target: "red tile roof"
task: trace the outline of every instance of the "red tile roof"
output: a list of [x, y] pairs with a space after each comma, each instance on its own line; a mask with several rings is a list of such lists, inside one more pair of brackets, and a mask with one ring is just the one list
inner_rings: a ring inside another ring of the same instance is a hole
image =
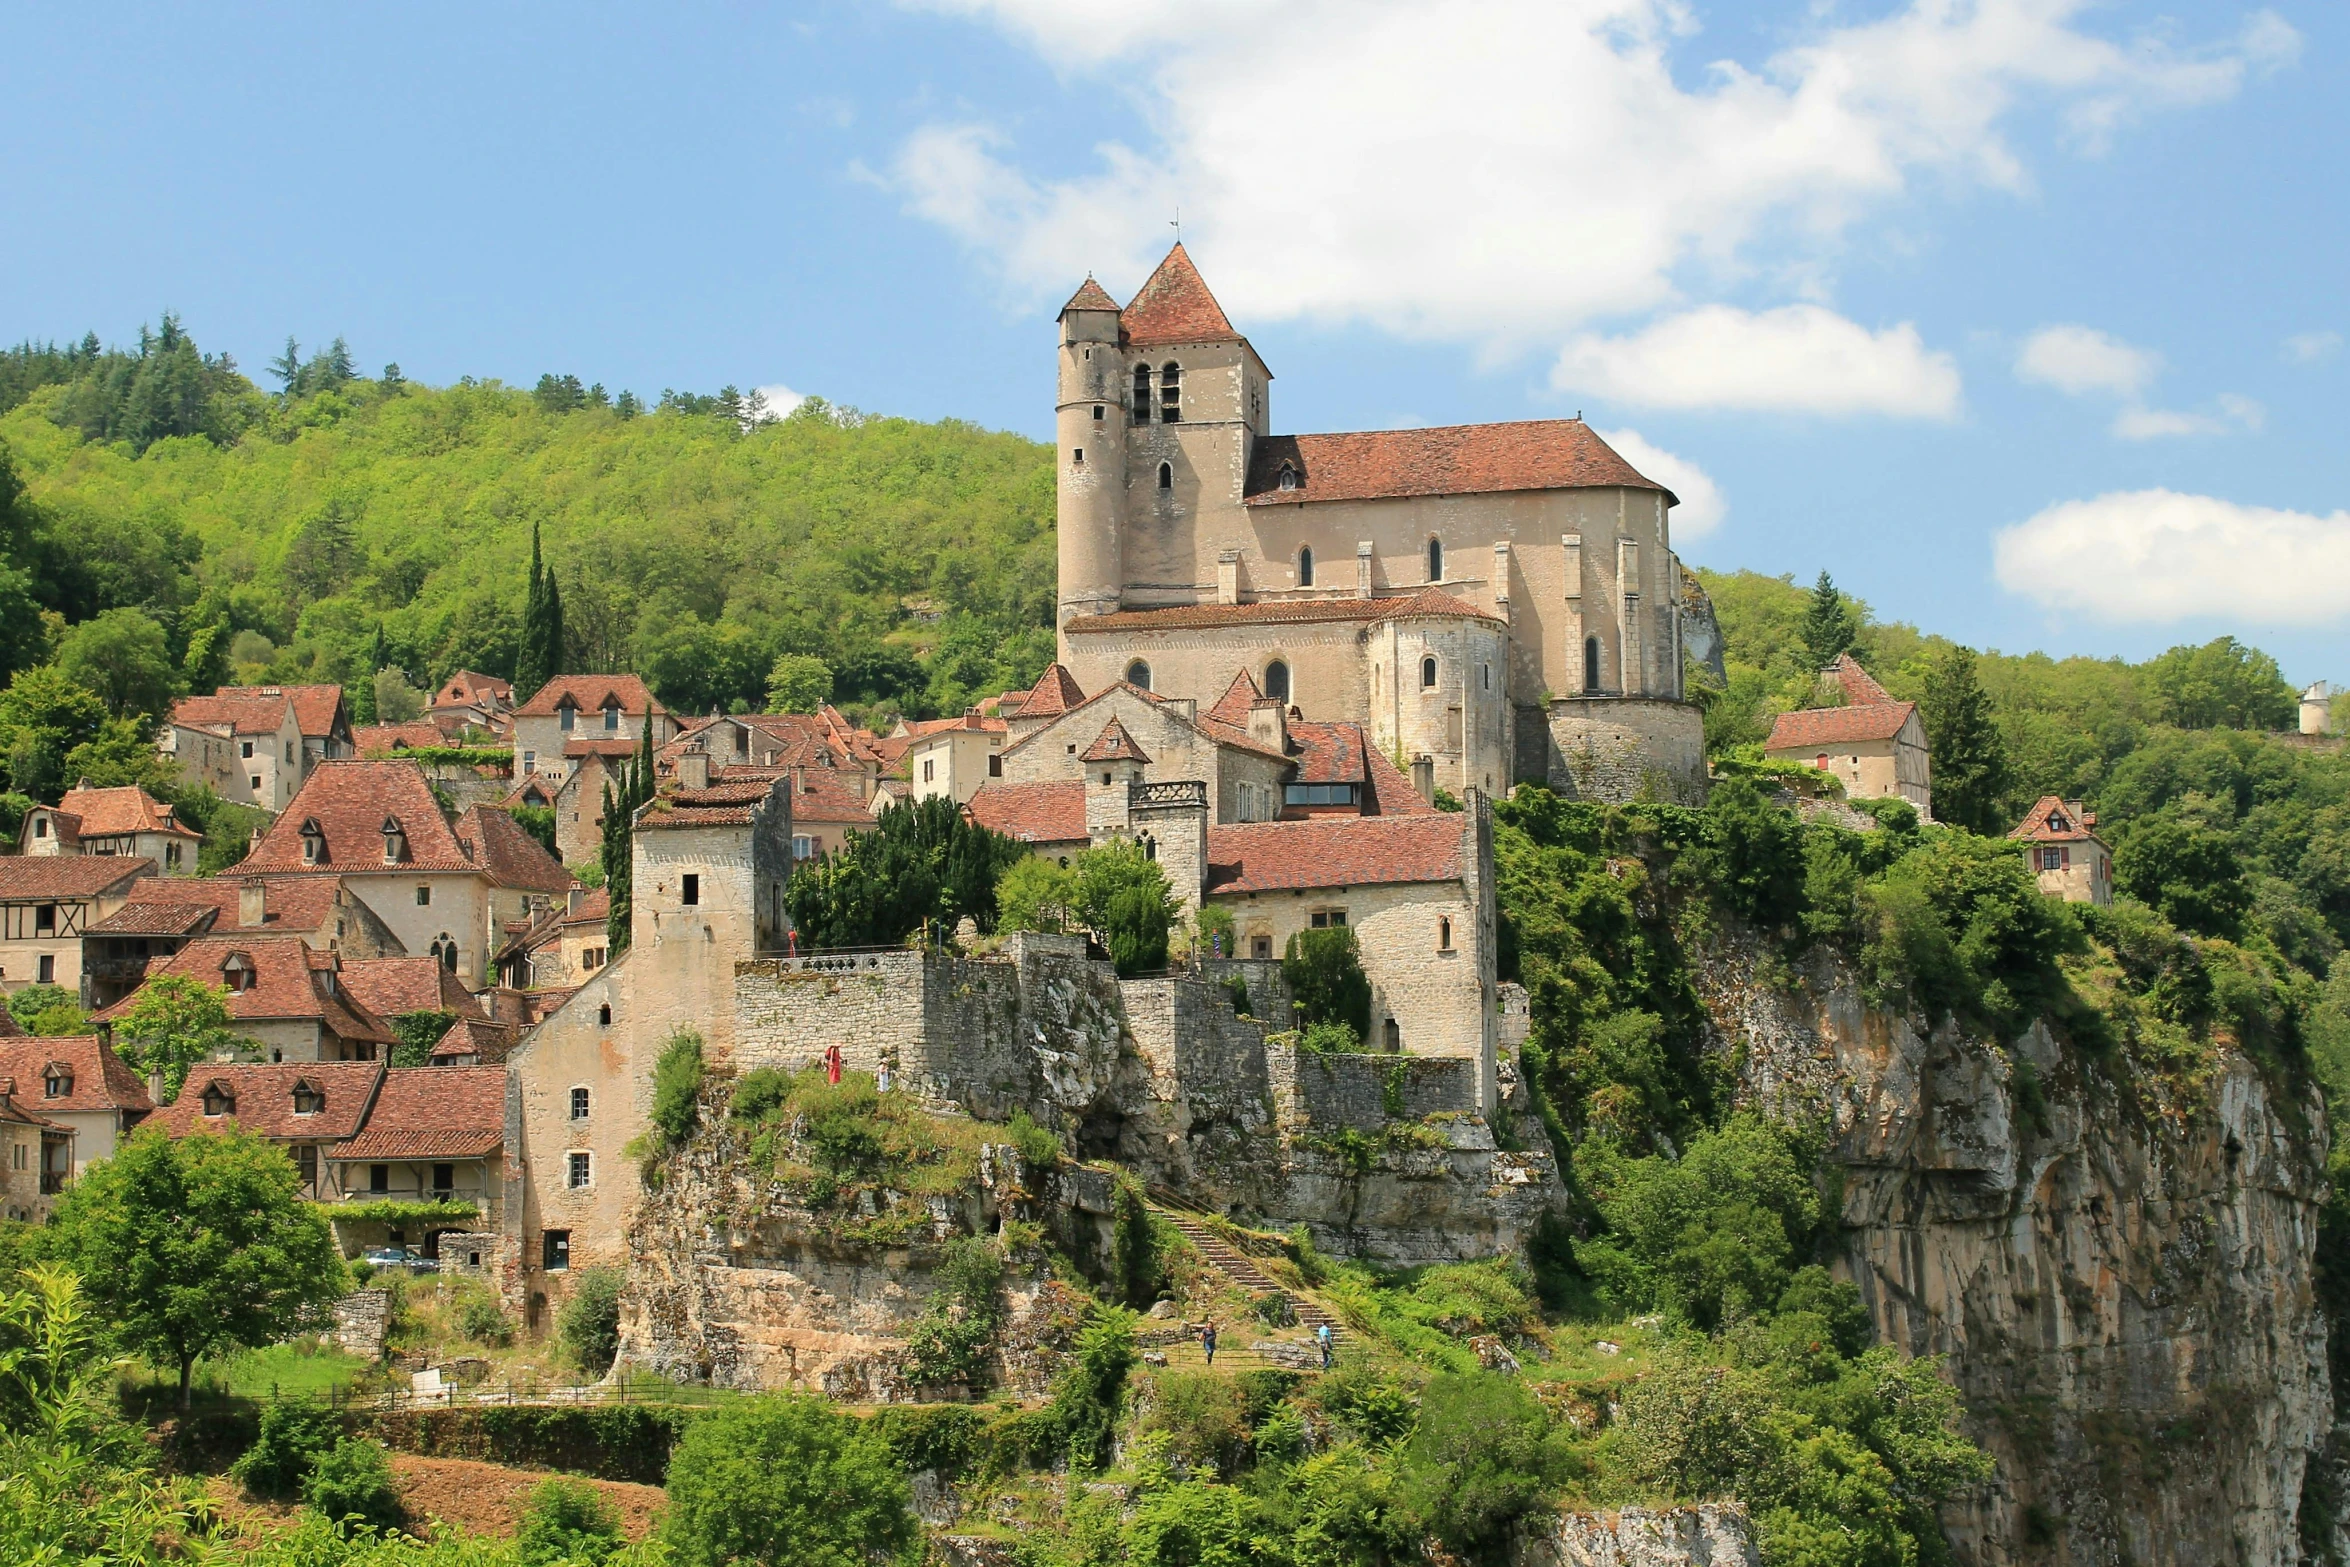
[[[158, 879], [134, 887], [130, 900], [113, 916], [91, 928], [92, 934], [176, 934], [191, 927], [174, 923], [187, 910], [198, 907], [218, 911], [209, 928], [221, 932], [250, 928], [238, 924], [243, 877], [235, 874], [223, 877]], [[322, 934], [332, 919], [340, 884], [339, 878], [310, 876], [272, 876], [264, 878], [264, 932], [272, 934]]]
[[222, 912], [217, 903], [178, 903], [131, 901], [110, 916], [86, 928], [85, 934], [108, 936], [178, 936], [191, 935], [211, 928]]
[[26, 1107], [4, 1081], [0, 1083], [0, 1121], [62, 1132], [69, 1130], [61, 1124], [50, 1120]]
[[514, 1044], [517, 1031], [513, 1025], [486, 1019], [460, 1018], [433, 1047], [431, 1057], [436, 1065], [464, 1056], [476, 1057], [484, 1064], [502, 1062]]
[[[146, 1123], [160, 1126], [173, 1137], [220, 1130], [232, 1120], [245, 1131], [287, 1141], [339, 1141], [352, 1135], [363, 1123], [386, 1069], [380, 1062], [325, 1062], [317, 1063], [199, 1063], [191, 1068], [180, 1095], [172, 1104], [158, 1108]], [[298, 1115], [293, 1108], [293, 1092], [304, 1082], [323, 1092], [323, 1103], [313, 1112]], [[216, 1085], [234, 1101], [220, 1116], [204, 1115], [205, 1090]]]
[[293, 705], [300, 730], [306, 738], [323, 738], [348, 727], [343, 708], [342, 690], [338, 684], [293, 686], [285, 688], [288, 698]]
[[1455, 616], [1491, 619], [1495, 617], [1433, 586], [1408, 595], [1366, 599], [1352, 598], [1265, 600], [1236, 604], [1203, 604], [1139, 610], [1125, 610], [1071, 620], [1064, 629], [1071, 634], [1201, 629], [1230, 625], [1296, 624]]
[[1292, 719], [1287, 728], [1295, 749], [1295, 772], [1290, 781], [1300, 784], [1367, 783], [1366, 742], [1360, 726], [1346, 723], [1320, 723]]
[[1093, 743], [1078, 759], [1082, 762], [1128, 761], [1147, 764], [1151, 760], [1116, 717], [1112, 717]]
[[1208, 892], [1212, 894], [1454, 881], [1464, 874], [1464, 818], [1456, 813], [1431, 812], [1393, 817], [1330, 817], [1301, 821], [1211, 826], [1208, 831]]
[[[211, 985], [223, 985], [232, 955], [252, 964], [253, 980], [247, 989], [229, 992], [224, 999], [231, 1018], [247, 1023], [290, 1021], [315, 1023], [338, 1038], [389, 1045], [397, 1039], [386, 1023], [339, 982], [337, 954], [315, 950], [295, 936], [206, 935], [190, 942], [177, 953], [151, 963], [146, 975], [149, 981], [166, 974], [183, 975]], [[95, 1021], [116, 1023], [135, 1005], [141, 992], [135, 992], [92, 1015]]]
[[600, 739], [572, 739], [564, 742], [563, 755], [567, 758], [580, 758], [590, 756], [609, 758], [626, 758], [637, 750], [640, 741], [633, 739]]
[[603, 675], [565, 675], [553, 677], [516, 710], [518, 716], [554, 716], [566, 695], [580, 711], [598, 712], [615, 700], [624, 714], [641, 724], [646, 711], [667, 715], [669, 710], [655, 699], [640, 678], [631, 674], [607, 674]]
[[427, 719], [408, 723], [363, 726], [353, 730], [353, 743], [358, 755], [365, 758], [391, 756], [401, 750], [445, 746], [450, 742], [438, 725]]
[[665, 791], [644, 807], [635, 825], [641, 830], [678, 829], [748, 825], [756, 808], [776, 792], [776, 778], [738, 782], [718, 782], [699, 790], [676, 789]]
[[459, 843], [470, 852], [473, 863], [487, 872], [494, 885], [507, 889], [555, 893], [565, 893], [573, 883], [569, 871], [504, 809], [475, 805], [461, 816], [454, 830]]
[[[1265, 437], [1252, 448], [1245, 500], [1251, 506], [1400, 497], [1610, 487], [1658, 491], [1677, 501], [1665, 487], [1643, 476], [1579, 420], [1539, 420], [1415, 429]], [[1289, 466], [1297, 481], [1293, 489], [1280, 488], [1282, 466]]]
[[290, 704], [284, 687], [222, 687], [211, 694], [191, 696], [175, 700], [170, 718], [175, 725], [196, 728], [219, 728], [241, 734], [270, 733], [279, 729], [287, 716]]
[[202, 836], [174, 820], [172, 808], [152, 798], [138, 785], [94, 789], [85, 784], [64, 792], [56, 809], [75, 818], [78, 834], [83, 837], [117, 836], [141, 832], [167, 833], [195, 840]]
[[32, 857], [0, 857], [0, 901], [39, 901], [74, 898], [89, 898], [128, 890], [132, 884], [155, 875], [155, 861], [144, 857], [59, 855]]
[[512, 682], [470, 670], [459, 670], [444, 683], [434, 698], [436, 705], [471, 705], [492, 701], [511, 704]]
[[[14, 1038], [0, 1046], [0, 1077], [16, 1081], [18, 1097], [45, 1114], [127, 1110], [143, 1114], [153, 1108], [145, 1084], [119, 1055], [93, 1035]], [[48, 1097], [46, 1084], [51, 1064], [63, 1064], [72, 1083], [69, 1092], [60, 1098]]]
[[1846, 700], [1846, 706], [1890, 705], [1895, 700], [1850, 653], [1840, 653], [1822, 673], [1838, 682]]
[[602, 926], [608, 923], [610, 908], [608, 889], [598, 888], [585, 892], [577, 911], [564, 914], [558, 923], [565, 926]]
[[1903, 702], [1801, 710], [1777, 715], [1764, 748], [1767, 753], [1782, 751], [1798, 752], [1832, 744], [1894, 740], [1916, 709], [1916, 704]]
[[[259, 845], [231, 874], [289, 874], [446, 871], [477, 870], [446, 822], [419, 765], [413, 761], [340, 759], [321, 762]], [[384, 861], [385, 821], [396, 820], [406, 839], [406, 856], [394, 865]], [[326, 853], [315, 864], [303, 861], [303, 829], [313, 821], [323, 830]]]
[[[793, 823], [870, 827], [874, 820], [872, 808], [858, 797], [856, 785], [840, 769], [817, 766], [803, 766], [790, 770]], [[736, 770], [729, 768], [727, 782]]]
[[1430, 814], [1436, 812], [1436, 806], [1422, 798], [1406, 775], [1376, 746], [1367, 746], [1365, 752], [1372, 798], [1365, 804], [1365, 813], [1386, 816]]
[[445, 1066], [389, 1069], [362, 1130], [329, 1153], [336, 1161], [447, 1160], [487, 1157], [501, 1150], [505, 1125], [506, 1073], [503, 1066]]
[[1061, 316], [1073, 310], [1106, 310], [1116, 313], [1120, 308], [1115, 299], [1104, 290], [1090, 274], [1085, 281], [1062, 308]]
[[968, 801], [965, 809], [975, 823], [1022, 842], [1046, 844], [1085, 843], [1088, 838], [1083, 780], [1075, 779], [1014, 783], [991, 779], [981, 785]]
[[385, 1021], [412, 1012], [447, 1011], [463, 1016], [487, 1016], [477, 999], [433, 957], [345, 959], [341, 965], [341, 981], [352, 997]]
[[1204, 716], [1245, 728], [1255, 703], [1266, 699], [1250, 671], [1244, 668], [1238, 672], [1222, 696], [1209, 708]]
[[[2081, 801], [2067, 801], [2052, 795], [2042, 797], [2018, 826], [2010, 831], [2008, 838], [2037, 842], [2063, 843], [2100, 841], [2092, 830], [2096, 823], [2096, 812], [2085, 810]], [[2060, 828], [2053, 825], [2051, 818], [2060, 818], [2065, 824]]]
[[1240, 338], [1196, 269], [1181, 242], [1176, 244], [1120, 314], [1123, 340], [1133, 346], [1236, 341]]

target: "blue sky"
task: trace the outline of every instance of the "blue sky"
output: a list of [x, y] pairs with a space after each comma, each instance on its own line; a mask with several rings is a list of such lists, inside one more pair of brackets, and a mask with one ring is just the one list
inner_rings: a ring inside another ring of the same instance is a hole
[[256, 373], [290, 333], [430, 381], [568, 371], [616, 389], [774, 384], [877, 410], [1050, 434], [1051, 312], [1089, 269], [1123, 296], [1165, 247], [1176, 208], [1202, 271], [1275, 370], [1274, 422], [1293, 431], [1583, 414], [1683, 495], [1677, 538], [1690, 560], [1812, 577], [1823, 565], [1880, 611], [1990, 647], [2140, 655], [2228, 630], [2277, 652], [2292, 678], [2350, 680], [2350, 350], [2350, 7], [2017, 0], [1495, 0], [1454, 6], [1363, 0], [939, 0], [923, 5], [619, 8], [0, 11], [1, 336], [127, 338], [165, 307]]

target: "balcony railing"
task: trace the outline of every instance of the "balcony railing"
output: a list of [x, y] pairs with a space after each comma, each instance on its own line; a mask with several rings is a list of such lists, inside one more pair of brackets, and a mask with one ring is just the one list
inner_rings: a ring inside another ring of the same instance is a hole
[[1201, 779], [1159, 782], [1138, 782], [1130, 785], [1129, 800], [1130, 807], [1175, 807], [1194, 806], [1204, 809], [1207, 803], [1207, 785]]

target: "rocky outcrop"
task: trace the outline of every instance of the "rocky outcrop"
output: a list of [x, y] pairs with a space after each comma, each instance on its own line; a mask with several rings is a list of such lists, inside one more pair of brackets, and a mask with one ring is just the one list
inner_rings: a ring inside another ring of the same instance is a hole
[[1946, 1535], [1967, 1564], [2285, 1564], [2300, 1560], [2296, 1519], [2308, 1456], [2331, 1425], [2324, 1324], [2313, 1295], [2313, 1256], [2327, 1145], [2322, 1102], [2274, 1082], [2244, 1056], [2226, 1050], [2192, 1087], [2151, 1079], [2120, 1059], [2092, 1060], [2041, 1027], [2006, 1047], [1867, 1006], [1853, 975], [1821, 957], [1795, 987], [1767, 977], [1754, 949], [1728, 939], [1701, 965], [1699, 984], [1742, 1102], [1828, 1129], [1827, 1161], [1841, 1184], [1842, 1270], [1861, 1289], [1883, 1338], [1912, 1353], [1942, 1355], [1970, 1407], [1972, 1433], [1998, 1460], [1994, 1480], [1945, 1512]]
[[1726, 1503], [1667, 1509], [1626, 1508], [1612, 1513], [1570, 1513], [1548, 1520], [1542, 1527], [1525, 1530], [1513, 1543], [1510, 1567], [1759, 1567], [1760, 1559], [1744, 1508]]

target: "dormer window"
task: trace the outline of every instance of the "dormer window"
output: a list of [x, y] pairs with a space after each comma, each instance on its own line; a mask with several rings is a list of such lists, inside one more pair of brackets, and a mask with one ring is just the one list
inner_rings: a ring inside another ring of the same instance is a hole
[[399, 864], [407, 858], [407, 847], [404, 829], [396, 816], [387, 815], [380, 828], [384, 843], [384, 864]]
[[300, 830], [303, 863], [307, 865], [325, 864], [328, 859], [327, 841], [322, 827], [315, 817], [305, 818]]
[[621, 727], [622, 709], [617, 701], [608, 701], [602, 709], [603, 727], [606, 733], [618, 733]]
[[576, 704], [567, 697], [558, 706], [557, 712], [560, 730], [567, 734], [575, 730], [577, 711]]
[[59, 1099], [70, 1097], [73, 1091], [74, 1077], [70, 1065], [62, 1062], [54, 1062], [46, 1068], [44, 1076], [44, 1098]]
[[1277, 485], [1278, 489], [1285, 492], [1296, 490], [1299, 486], [1298, 475], [1293, 465], [1285, 462], [1280, 467]]
[[2051, 831], [2062, 833], [2069, 830], [2069, 825], [2063, 813], [2051, 813], [2048, 819], [2048, 826]]
[[209, 1118], [217, 1118], [234, 1114], [236, 1101], [233, 1092], [223, 1082], [215, 1081], [207, 1085], [201, 1097], [202, 1114]]
[[323, 1090], [309, 1079], [300, 1079], [294, 1086], [291, 1097], [293, 1114], [306, 1116], [317, 1114], [325, 1108], [325, 1096]]
[[221, 970], [224, 985], [231, 993], [241, 994], [251, 991], [256, 981], [256, 967], [248, 955], [241, 952], [232, 952], [222, 961]]
[[1172, 362], [1163, 367], [1160, 379], [1161, 421], [1167, 424], [1180, 423], [1180, 389], [1181, 373], [1178, 365]]

